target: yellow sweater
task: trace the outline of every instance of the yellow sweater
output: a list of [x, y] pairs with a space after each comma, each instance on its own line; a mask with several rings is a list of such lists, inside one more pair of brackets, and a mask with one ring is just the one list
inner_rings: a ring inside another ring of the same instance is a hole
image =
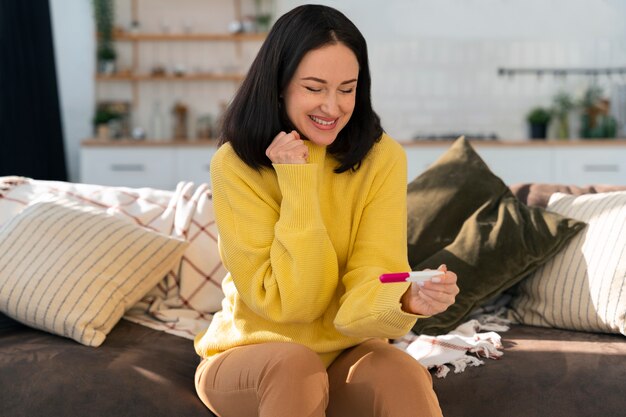
[[356, 172], [333, 173], [338, 162], [322, 147], [307, 141], [310, 161], [306, 164], [275, 164], [273, 169], [253, 170], [242, 162], [229, 144], [222, 145], [211, 160], [213, 199], [222, 259], [229, 273], [222, 285], [225, 296], [221, 311], [216, 314], [207, 330], [195, 336], [195, 349], [200, 356], [207, 357], [236, 346], [273, 341], [290, 341], [305, 345], [317, 352], [327, 365], [343, 350], [372, 337], [393, 338], [407, 334], [419, 316], [406, 313], [400, 308], [400, 299], [409, 283], [380, 284], [378, 276], [383, 273], [408, 271], [406, 240], [406, 156], [402, 147], [387, 135], [383, 135]]

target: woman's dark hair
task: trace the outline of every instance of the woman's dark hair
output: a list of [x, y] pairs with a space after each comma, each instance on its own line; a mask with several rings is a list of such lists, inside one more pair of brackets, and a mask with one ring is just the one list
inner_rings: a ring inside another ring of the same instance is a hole
[[358, 60], [359, 68], [354, 111], [349, 121], [331, 145], [326, 149], [340, 162], [334, 171], [339, 173], [352, 169], [356, 169], [383, 132], [378, 115], [373, 111], [371, 103], [371, 85], [366, 42], [359, 30], [345, 15], [335, 9], [320, 5], [306, 5], [295, 8], [278, 19], [270, 31], [251, 66], [247, 75], [223, 117], [221, 126], [220, 143], [230, 142], [237, 155], [248, 165], [256, 169], [271, 167], [271, 162], [264, 152], [280, 131], [290, 131], [294, 129], [279, 98], [288, 85], [304, 55], [310, 51], [327, 45], [340, 43], [352, 50]]

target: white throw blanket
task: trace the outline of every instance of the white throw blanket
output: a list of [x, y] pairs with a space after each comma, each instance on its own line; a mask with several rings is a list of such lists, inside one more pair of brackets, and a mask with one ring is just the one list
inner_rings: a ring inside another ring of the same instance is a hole
[[440, 378], [446, 377], [452, 365], [455, 373], [463, 372], [467, 366], [478, 366], [485, 363], [479, 358], [499, 359], [503, 354], [502, 350], [501, 338], [496, 331], [505, 331], [509, 329], [507, 320], [500, 318], [501, 314], [483, 314], [466, 322], [447, 334], [438, 336], [420, 335], [410, 333], [394, 342], [395, 346], [405, 351], [429, 369], [435, 368], [435, 375]]

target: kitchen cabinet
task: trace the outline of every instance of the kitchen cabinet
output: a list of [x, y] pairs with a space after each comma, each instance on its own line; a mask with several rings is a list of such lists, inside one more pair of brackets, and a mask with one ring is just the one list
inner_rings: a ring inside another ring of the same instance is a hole
[[[473, 143], [473, 146], [492, 171], [508, 184], [512, 184], [520, 182], [550, 182], [554, 177], [552, 149], [541, 147], [535, 147], [524, 145], [514, 146], [510, 145], [479, 143]], [[438, 159], [452, 143], [444, 143], [430, 143], [426, 144], [410, 143], [405, 145], [408, 167], [408, 181], [412, 180]]]
[[205, 182], [210, 184], [210, 162], [213, 155], [217, 149], [217, 145], [210, 145], [208, 146], [199, 146], [179, 148], [175, 150], [176, 181], [193, 181], [196, 185]]
[[562, 149], [555, 153], [554, 163], [555, 169], [555, 182], [585, 185], [592, 184], [603, 184], [622, 185], [626, 184], [626, 146], [612, 146], [608, 145], [601, 148], [580, 148]]
[[[509, 185], [525, 182], [557, 183], [578, 185], [595, 184], [606, 184], [621, 185], [626, 184], [626, 140], [607, 141], [545, 142], [472, 142], [473, 146], [494, 173]], [[104, 141], [91, 140], [83, 142], [81, 149], [81, 182], [108, 185], [173, 189], [179, 181], [210, 182], [209, 173], [211, 158], [217, 149], [216, 141], [178, 142]], [[407, 154], [408, 171], [407, 180], [411, 181], [438, 159], [450, 146], [452, 142], [405, 142], [404, 146]]]
[[127, 141], [113, 142], [85, 141], [81, 147], [80, 156], [81, 177], [80, 181], [84, 183], [114, 186], [141, 187], [147, 187], [170, 190], [174, 190], [179, 181], [192, 181], [196, 184], [205, 183], [210, 183], [210, 161], [217, 148], [216, 142], [211, 141], [195, 143], [191, 142], [181, 143], [147, 143]]
[[[472, 145], [493, 172], [508, 184], [536, 182], [580, 185], [591, 184], [602, 184], [621, 185], [626, 184], [626, 140], [588, 141], [577, 140], [565, 142], [472, 142]], [[445, 142], [405, 143], [408, 162], [408, 181], [412, 180], [440, 157], [452, 143]]]

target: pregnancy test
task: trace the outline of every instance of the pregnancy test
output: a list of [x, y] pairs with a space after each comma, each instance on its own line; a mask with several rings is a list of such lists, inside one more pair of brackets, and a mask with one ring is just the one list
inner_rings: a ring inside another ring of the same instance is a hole
[[429, 280], [434, 277], [444, 275], [444, 272], [439, 270], [425, 270], [423, 271], [417, 271], [396, 273], [392, 273], [384, 274], [380, 275], [379, 280], [383, 283], [408, 282], [424, 282]]

